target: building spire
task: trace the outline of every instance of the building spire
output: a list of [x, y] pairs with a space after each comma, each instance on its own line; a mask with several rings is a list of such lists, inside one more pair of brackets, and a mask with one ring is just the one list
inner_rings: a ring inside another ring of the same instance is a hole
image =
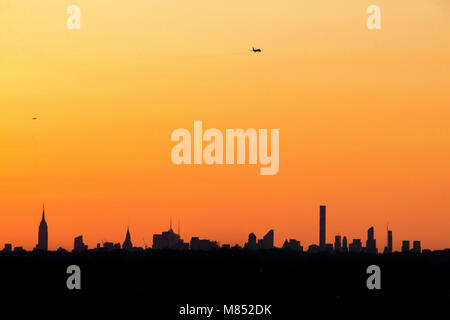
[[170, 215], [170, 230], [172, 230], [172, 218]]
[[38, 244], [36, 245], [36, 249], [39, 250], [47, 251], [48, 249], [48, 231], [47, 224], [45, 220], [45, 208], [43, 203], [42, 219], [39, 225], [38, 238]]
[[127, 231], [125, 239], [122, 245], [122, 248], [126, 250], [129, 250], [133, 248], [133, 243], [132, 245], [131, 237], [129, 229], [129, 226], [127, 226]]
[[181, 238], [180, 227], [180, 219], [178, 219], [178, 234]]

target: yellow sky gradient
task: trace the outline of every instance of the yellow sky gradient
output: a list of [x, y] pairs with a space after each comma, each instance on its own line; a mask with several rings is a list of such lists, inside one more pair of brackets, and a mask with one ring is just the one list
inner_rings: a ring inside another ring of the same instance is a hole
[[[362, 1], [222, 0], [174, 1], [132, 0], [23, 1], [1, 0], [0, 5], [0, 229], [0, 246], [7, 241], [31, 249], [36, 243], [42, 203], [46, 204], [50, 249], [73, 247], [73, 238], [81, 233], [90, 247], [103, 240], [122, 242], [129, 223], [135, 245], [151, 244], [152, 234], [167, 229], [170, 216], [181, 221], [182, 237], [200, 236], [226, 243], [244, 243], [250, 231], [260, 237], [273, 227], [277, 246], [286, 238], [298, 238], [304, 246], [318, 242], [318, 205], [328, 205], [327, 241], [332, 243], [335, 233], [365, 240], [368, 227], [374, 226], [379, 249], [386, 244], [386, 223], [393, 229], [395, 250], [400, 248], [400, 240], [422, 240], [423, 247], [435, 249], [450, 246], [450, 48], [450, 2], [436, 0]], [[260, 176], [258, 166], [174, 166], [170, 160], [172, 130], [179, 128], [193, 129], [193, 120], [202, 120], [204, 128], [280, 128], [280, 170], [276, 176]], [[372, 4], [381, 6], [382, 30], [367, 30], [365, 9]], [[81, 30], [66, 29], [66, 8], [73, 3], [81, 7]], [[253, 46], [264, 49], [258, 56], [248, 51]]]

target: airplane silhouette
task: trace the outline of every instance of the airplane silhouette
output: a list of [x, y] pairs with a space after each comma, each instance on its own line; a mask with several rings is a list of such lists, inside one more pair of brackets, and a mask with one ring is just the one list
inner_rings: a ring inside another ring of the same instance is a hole
[[262, 50], [258, 48], [256, 50], [253, 46], [252, 49], [252, 50], [254, 53], [261, 52], [262, 52]]

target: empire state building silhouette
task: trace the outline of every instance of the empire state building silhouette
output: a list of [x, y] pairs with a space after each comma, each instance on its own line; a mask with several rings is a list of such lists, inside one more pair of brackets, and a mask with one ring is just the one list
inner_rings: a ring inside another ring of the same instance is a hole
[[48, 249], [48, 231], [47, 224], [45, 220], [45, 210], [43, 206], [42, 219], [39, 226], [38, 237], [38, 243], [35, 248], [36, 250], [40, 250], [47, 251]]

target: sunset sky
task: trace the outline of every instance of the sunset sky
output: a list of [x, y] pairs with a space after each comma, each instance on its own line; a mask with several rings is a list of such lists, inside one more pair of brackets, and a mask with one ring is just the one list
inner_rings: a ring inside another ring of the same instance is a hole
[[[251, 231], [260, 238], [270, 229], [275, 229], [275, 244], [280, 247], [286, 238], [299, 239], [304, 247], [318, 242], [319, 205], [327, 204], [327, 242], [332, 243], [336, 234], [365, 241], [367, 228], [374, 226], [379, 250], [386, 245], [386, 225], [394, 232], [394, 250], [400, 250], [400, 240], [421, 240], [423, 248], [439, 249], [450, 246], [450, 2], [444, 0], [348, 1], [238, 0], [125, 0], [24, 1], [0, 0], [0, 249], [6, 243], [33, 249], [44, 202], [49, 232], [49, 249], [73, 248], [73, 238], [81, 234], [90, 248], [102, 241], [123, 242], [129, 224], [134, 245], [152, 244], [152, 235], [168, 229], [170, 216], [176, 225], [181, 219], [181, 236], [188, 241], [194, 236], [243, 245]], [[259, 165], [174, 165], [171, 161], [171, 132], [179, 127], [193, 131], [193, 120], [203, 120], [203, 128], [257, 128], [280, 129], [280, 168], [276, 176], [259, 175]], [[374, 3], [381, 7], [382, 30], [368, 30], [366, 8]], [[68, 30], [66, 7], [74, 3], [81, 7], [81, 30]], [[264, 49], [261, 54], [250, 53], [251, 46]]]

